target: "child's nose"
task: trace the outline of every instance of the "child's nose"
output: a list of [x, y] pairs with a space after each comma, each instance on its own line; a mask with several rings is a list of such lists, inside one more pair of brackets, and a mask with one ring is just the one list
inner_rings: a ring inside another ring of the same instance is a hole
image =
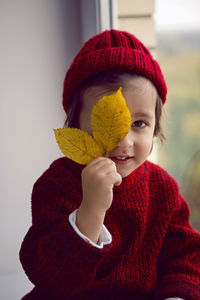
[[133, 147], [134, 143], [134, 137], [133, 132], [130, 128], [129, 131], [127, 134], [124, 138], [124, 139], [119, 142], [117, 146], [119, 147], [128, 148]]

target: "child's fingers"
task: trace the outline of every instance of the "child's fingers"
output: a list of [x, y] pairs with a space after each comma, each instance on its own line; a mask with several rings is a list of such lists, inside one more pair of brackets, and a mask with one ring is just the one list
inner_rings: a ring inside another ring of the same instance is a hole
[[94, 159], [90, 162], [89, 162], [87, 166], [92, 166], [96, 164], [100, 161], [106, 159], [102, 157], [98, 157]]
[[114, 185], [119, 186], [121, 184], [122, 180], [122, 178], [120, 174], [116, 172], [116, 176], [115, 174], [116, 178], [116, 183], [115, 181]]
[[96, 158], [90, 162], [87, 166], [87, 168], [95, 168], [96, 170], [100, 168], [110, 166], [108, 165], [113, 166], [111, 165], [115, 166], [114, 162], [111, 159], [103, 157], [100, 157]]
[[109, 173], [105, 174], [107, 184], [110, 184], [118, 186], [121, 184], [122, 180], [122, 178], [120, 174], [116, 171], [110, 171], [112, 172], [107, 172]]

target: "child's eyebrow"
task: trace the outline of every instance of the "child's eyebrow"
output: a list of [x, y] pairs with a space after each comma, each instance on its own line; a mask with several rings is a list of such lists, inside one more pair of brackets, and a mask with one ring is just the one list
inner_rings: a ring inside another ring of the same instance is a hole
[[148, 112], [135, 112], [137, 113], [133, 113], [132, 116], [133, 117], [142, 117], [151, 119], [155, 116], [154, 115]]

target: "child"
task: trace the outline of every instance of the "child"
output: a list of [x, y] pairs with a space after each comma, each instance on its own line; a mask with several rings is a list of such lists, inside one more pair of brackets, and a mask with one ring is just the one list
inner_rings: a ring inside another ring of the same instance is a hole
[[102, 96], [114, 94], [120, 87], [132, 115], [132, 124], [128, 133], [112, 151], [91, 161], [87, 166], [80, 165], [65, 157], [58, 159], [52, 163], [50, 167], [35, 183], [32, 194], [32, 225], [24, 239], [20, 252], [20, 260], [27, 275], [36, 287], [22, 299], [75, 300], [105, 299], [126, 300], [152, 300], [175, 299], [200, 300], [200, 235], [189, 225], [189, 207], [179, 192], [178, 186], [174, 179], [163, 169], [147, 160], [152, 148], [154, 137], [164, 138], [160, 122], [163, 104], [166, 100], [167, 88], [159, 66], [145, 46], [134, 36], [126, 32], [111, 30], [96, 35], [83, 45], [67, 73], [64, 84], [63, 105], [67, 115], [67, 126], [78, 128], [92, 134], [90, 120], [92, 108]]

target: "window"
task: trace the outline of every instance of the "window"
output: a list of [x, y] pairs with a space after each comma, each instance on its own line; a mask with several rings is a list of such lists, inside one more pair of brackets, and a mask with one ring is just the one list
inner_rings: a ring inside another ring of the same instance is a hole
[[166, 169], [178, 182], [181, 188], [181, 192], [185, 197], [191, 209], [191, 222], [195, 229], [200, 230], [200, 25], [199, 16], [200, 2], [195, 0], [188, 1], [178, 0], [169, 1], [156, 0], [156, 12], [155, 16], [157, 27], [157, 58], [160, 64], [166, 79], [168, 87], [168, 98], [166, 108], [166, 115], [164, 119], [164, 126], [167, 136], [167, 140], [163, 146], [159, 147], [158, 156], [158, 163]]

